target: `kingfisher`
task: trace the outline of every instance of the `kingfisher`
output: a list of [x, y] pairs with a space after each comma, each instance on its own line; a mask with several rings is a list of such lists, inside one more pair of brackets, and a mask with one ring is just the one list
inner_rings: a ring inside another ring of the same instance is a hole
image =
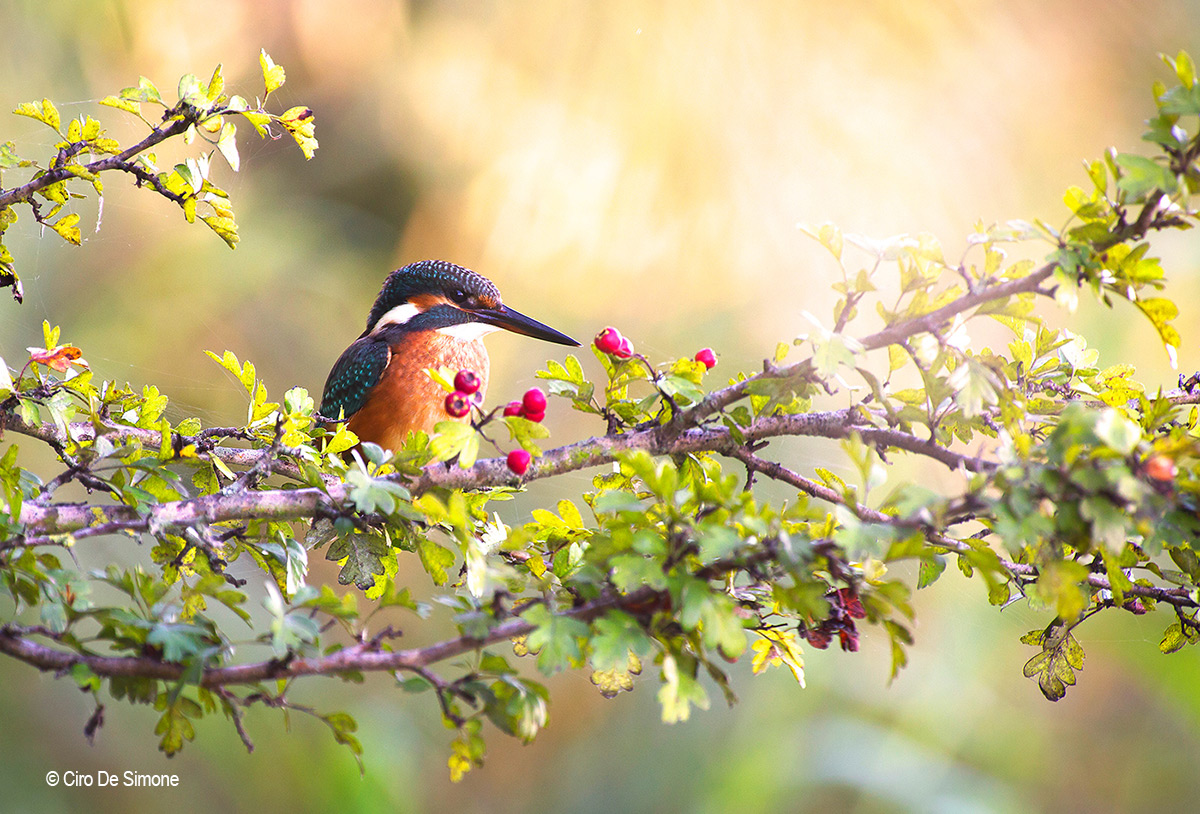
[[400, 450], [409, 431], [432, 432], [435, 423], [451, 418], [444, 409], [445, 391], [424, 372], [428, 369], [470, 370], [480, 378], [477, 397], [481, 402], [489, 379], [489, 359], [482, 337], [501, 329], [563, 345], [579, 346], [576, 340], [505, 305], [495, 284], [470, 269], [444, 261], [424, 260], [390, 272], [369, 313], [365, 330], [337, 359], [325, 383], [319, 415], [332, 422], [344, 421], [361, 442], [372, 442], [386, 449]]

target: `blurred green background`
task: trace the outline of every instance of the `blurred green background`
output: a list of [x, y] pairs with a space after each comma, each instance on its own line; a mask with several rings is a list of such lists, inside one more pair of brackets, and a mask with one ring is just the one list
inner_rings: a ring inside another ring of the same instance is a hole
[[[83, 249], [38, 234], [26, 212], [8, 237], [26, 284], [26, 305], [0, 301], [0, 355], [17, 365], [48, 319], [81, 348], [99, 377], [159, 386], [183, 414], [226, 425], [245, 420], [241, 392], [201, 351], [229, 349], [255, 362], [276, 396], [295, 384], [319, 393], [330, 364], [357, 334], [385, 273], [410, 260], [441, 256], [495, 279], [510, 304], [584, 340], [614, 323], [651, 357], [680, 356], [710, 345], [721, 353], [720, 375], [757, 367], [776, 344], [808, 329], [803, 310], [829, 321], [835, 266], [795, 225], [828, 220], [873, 237], [929, 230], [957, 256], [974, 222], [1037, 217], [1063, 222], [1062, 189], [1086, 181], [1080, 163], [1109, 147], [1137, 151], [1152, 79], [1167, 75], [1155, 53], [1197, 48], [1200, 8], [1194, 1], [986, 0], [722, 3], [699, 0], [440, 2], [281, 0], [61, 0], [0, 3], [0, 109], [48, 95], [67, 117], [90, 113], [126, 142], [143, 131], [97, 101], [146, 75], [168, 94], [184, 72], [206, 77], [223, 61], [232, 92], [260, 90], [259, 47], [289, 72], [275, 107], [312, 106], [321, 150], [306, 164], [289, 140], [263, 141], [243, 126], [241, 174], [218, 171], [234, 198], [243, 239], [236, 253], [167, 202], [110, 177], [99, 230], [95, 204], [82, 203]], [[1079, 631], [1089, 657], [1078, 686], [1054, 706], [1019, 671], [1033, 651], [1016, 640], [1049, 618], [1020, 604], [1001, 612], [987, 605], [984, 589], [949, 572], [920, 595], [911, 666], [889, 687], [886, 639], [866, 629], [863, 653], [807, 652], [808, 688], [801, 691], [784, 670], [753, 679], [745, 662], [731, 669], [742, 702], [669, 727], [658, 722], [655, 679], [647, 674], [634, 693], [606, 702], [580, 673], [553, 678], [550, 727], [525, 748], [490, 729], [488, 765], [451, 786], [445, 766], [448, 737], [430, 700], [399, 695], [384, 675], [355, 688], [328, 679], [305, 682], [296, 700], [355, 714], [366, 750], [366, 778], [317, 721], [252, 710], [246, 722], [258, 748], [249, 756], [226, 721], [206, 721], [182, 755], [170, 762], [155, 750], [154, 713], [113, 703], [94, 748], [81, 736], [90, 701], [63, 682], [0, 659], [0, 810], [19, 812], [168, 808], [181, 811], [841, 811], [864, 812], [1185, 811], [1200, 795], [1200, 662], [1194, 649], [1166, 658], [1156, 648], [1167, 619], [1104, 614]], [[1102, 364], [1131, 361], [1148, 384], [1175, 381], [1150, 325], [1128, 309], [1054, 316], [1100, 346]], [[1182, 311], [1180, 369], [1197, 370], [1197, 239], [1183, 232], [1156, 243]], [[512, 335], [492, 338], [493, 403], [517, 396], [552, 349]], [[47, 788], [50, 770], [173, 772], [182, 778], [177, 790]], [[36, 121], [5, 117], [0, 134], [26, 156], [48, 156], [55, 139]], [[519, 524], [535, 501], [563, 497], [587, 482], [587, 474], [536, 487], [504, 519]], [[789, 445], [794, 465], [844, 467], [830, 446]], [[600, 430], [559, 410], [548, 419], [558, 441]], [[126, 545], [96, 545], [86, 557], [125, 556]], [[335, 572], [319, 563], [309, 579], [333, 581]]]

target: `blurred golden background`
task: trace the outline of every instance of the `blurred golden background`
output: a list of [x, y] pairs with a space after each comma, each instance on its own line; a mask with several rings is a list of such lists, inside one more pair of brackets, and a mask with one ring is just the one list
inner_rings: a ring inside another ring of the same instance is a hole
[[[829, 320], [835, 266], [796, 224], [827, 221], [875, 237], [928, 230], [957, 256], [973, 224], [1012, 218], [1066, 220], [1061, 191], [1086, 180], [1080, 163], [1110, 146], [1137, 151], [1153, 78], [1167, 76], [1156, 52], [1199, 51], [1200, 7], [1194, 1], [966, 0], [723, 3], [712, 0], [541, 1], [99, 0], [10, 0], [0, 6], [0, 109], [49, 96], [67, 117], [89, 113], [130, 144], [145, 128], [97, 102], [146, 74], [170, 97], [182, 73], [206, 77], [223, 61], [232, 93], [260, 92], [259, 48], [288, 70], [275, 109], [306, 103], [315, 111], [320, 151], [306, 164], [289, 140], [265, 141], [241, 127], [242, 173], [217, 172], [233, 196], [243, 240], [235, 253], [164, 200], [109, 177], [99, 229], [95, 204], [80, 204], [86, 243], [77, 250], [33, 228], [26, 209], [7, 238], [25, 282], [26, 305], [0, 301], [0, 356], [18, 366], [46, 318], [82, 349], [99, 377], [159, 386], [182, 415], [226, 425], [245, 420], [241, 392], [201, 351], [228, 349], [255, 362], [276, 397], [295, 384], [318, 394], [331, 363], [357, 333], [387, 271], [432, 256], [471, 266], [496, 281], [510, 304], [583, 340], [614, 323], [652, 358], [676, 357], [714, 346], [724, 375], [758, 367], [777, 343], [809, 329], [803, 310]], [[248, 756], [228, 722], [207, 720], [182, 755], [170, 762], [155, 750], [154, 713], [112, 702], [95, 748], [82, 739], [90, 702], [64, 682], [0, 660], [0, 785], [3, 811], [134, 810], [168, 806], [179, 811], [836, 811], [873, 812], [1178, 811], [1200, 796], [1200, 662], [1194, 649], [1166, 658], [1156, 648], [1168, 614], [1145, 620], [1105, 614], [1080, 630], [1088, 665], [1064, 701], [1051, 706], [1019, 670], [1032, 651], [1016, 639], [1049, 619], [1020, 605], [999, 612], [953, 569], [920, 595], [911, 666], [889, 687], [886, 639], [866, 629], [862, 654], [808, 651], [808, 690], [780, 670], [752, 680], [747, 663], [731, 668], [742, 702], [730, 711], [720, 704], [673, 728], [660, 723], [649, 672], [633, 694], [606, 702], [580, 672], [552, 679], [551, 726], [527, 748], [489, 729], [489, 763], [451, 786], [445, 766], [448, 737], [429, 698], [402, 696], [383, 675], [359, 687], [309, 681], [299, 699], [356, 715], [366, 750], [366, 778], [318, 722], [254, 709], [247, 722], [258, 749]], [[1101, 364], [1132, 361], [1146, 383], [1174, 383], [1151, 326], [1128, 309], [1087, 306], [1063, 321], [1102, 349]], [[1157, 243], [1181, 309], [1181, 370], [1195, 371], [1199, 242], [1185, 232]], [[493, 403], [518, 396], [553, 349], [513, 335], [492, 338]], [[178, 790], [47, 788], [48, 770], [175, 772]], [[0, 135], [26, 157], [47, 157], [56, 138], [31, 119], [3, 117]], [[601, 430], [552, 407], [548, 423], [563, 442]], [[535, 488], [533, 498], [559, 497], [587, 484], [588, 474]], [[827, 447], [794, 446], [802, 470], [822, 462]], [[523, 501], [504, 519], [519, 524], [533, 503]], [[336, 572], [316, 562], [311, 579], [332, 581]]]

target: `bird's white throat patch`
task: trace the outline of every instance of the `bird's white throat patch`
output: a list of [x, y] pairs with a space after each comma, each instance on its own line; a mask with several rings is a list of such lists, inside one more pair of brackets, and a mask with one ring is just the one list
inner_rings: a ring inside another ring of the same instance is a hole
[[[386, 327], [396, 325], [404, 325], [420, 314], [424, 313], [431, 307], [413, 302], [406, 302], [392, 308], [381, 317], [371, 332], [376, 334]], [[496, 326], [473, 321], [451, 325], [436, 329], [438, 334], [463, 341], [475, 341], [497, 330]]]

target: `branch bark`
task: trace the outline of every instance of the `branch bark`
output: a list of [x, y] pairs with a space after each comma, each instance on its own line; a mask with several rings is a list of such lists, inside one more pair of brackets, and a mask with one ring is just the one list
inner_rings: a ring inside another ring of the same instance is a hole
[[[235, 684], [251, 684], [266, 680], [284, 679], [310, 675], [334, 675], [352, 672], [419, 670], [429, 665], [503, 641], [528, 634], [535, 626], [518, 616], [493, 627], [484, 638], [461, 636], [421, 648], [392, 651], [379, 648], [377, 643], [367, 642], [345, 648], [328, 656], [265, 661], [206, 669], [200, 680], [201, 686], [212, 687]], [[142, 677], [173, 681], [181, 680], [185, 666], [146, 657], [121, 657], [90, 655], [66, 652], [31, 641], [24, 631], [5, 625], [0, 630], [0, 651], [44, 671], [62, 672], [69, 670], [76, 664], [84, 664], [97, 675], [105, 677]], [[634, 608], [654, 600], [661, 592], [647, 587], [625, 595], [610, 595], [561, 612], [561, 616], [589, 622], [612, 608]]]

